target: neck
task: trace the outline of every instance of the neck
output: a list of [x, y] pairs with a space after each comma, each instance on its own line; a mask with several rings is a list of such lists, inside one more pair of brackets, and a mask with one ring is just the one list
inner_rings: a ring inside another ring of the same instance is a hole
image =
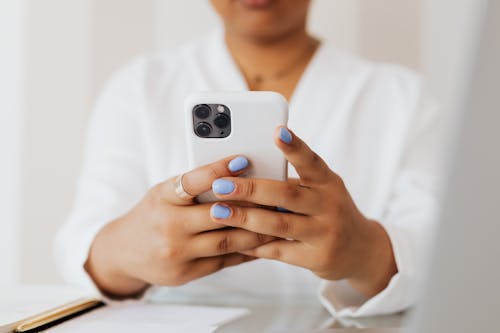
[[307, 60], [313, 55], [315, 47], [310, 47], [318, 42], [313, 37], [309, 35], [304, 27], [294, 32], [273, 41], [263, 41], [255, 39], [246, 38], [226, 31], [225, 37], [228, 48], [240, 68], [247, 79], [255, 75], [263, 75], [267, 73], [274, 73], [280, 70], [285, 66], [295, 61], [311, 49], [312, 51]]

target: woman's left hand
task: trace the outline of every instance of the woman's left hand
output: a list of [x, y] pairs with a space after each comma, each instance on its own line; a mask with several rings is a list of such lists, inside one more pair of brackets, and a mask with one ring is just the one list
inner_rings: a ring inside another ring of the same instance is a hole
[[340, 177], [331, 170], [326, 163], [299, 138], [282, 126], [277, 131], [275, 138], [276, 145], [281, 149], [287, 159], [295, 168], [300, 178], [285, 182], [272, 180], [247, 178], [225, 177], [214, 181], [213, 186], [214, 193], [222, 200], [241, 201], [262, 205], [280, 207], [290, 212], [282, 212], [261, 208], [240, 206], [234, 203], [218, 203], [213, 205], [211, 211], [212, 219], [219, 223], [277, 237], [278, 239], [242, 253], [251, 256], [277, 260], [308, 269], [323, 279], [332, 280], [348, 279], [352, 286], [367, 297], [373, 296], [385, 288], [393, 275], [397, 274], [397, 269], [390, 240], [385, 230], [379, 223], [367, 219], [357, 208]]

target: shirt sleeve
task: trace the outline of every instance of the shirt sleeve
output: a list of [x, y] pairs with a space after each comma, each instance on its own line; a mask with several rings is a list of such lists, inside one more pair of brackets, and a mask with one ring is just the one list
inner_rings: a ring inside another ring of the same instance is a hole
[[90, 118], [84, 150], [83, 165], [77, 184], [75, 203], [70, 215], [57, 234], [54, 248], [56, 263], [65, 282], [89, 289], [95, 292], [96, 288], [84, 268], [92, 241], [101, 228], [133, 207], [147, 191], [147, 182], [141, 131], [141, 114], [146, 106], [141, 85], [144, 80], [144, 61], [138, 60], [116, 74], [103, 91]]
[[390, 238], [398, 270], [385, 289], [373, 297], [368, 299], [357, 292], [345, 281], [322, 281], [319, 290], [319, 298], [332, 315], [339, 317], [343, 316], [356, 317], [394, 313], [402, 311], [413, 305], [416, 300], [416, 290], [419, 286], [429, 247], [433, 238], [435, 221], [437, 216], [441, 174], [444, 161], [443, 157], [448, 138], [445, 115], [427, 94], [420, 94], [406, 139], [405, 149], [384, 215], [379, 220]]

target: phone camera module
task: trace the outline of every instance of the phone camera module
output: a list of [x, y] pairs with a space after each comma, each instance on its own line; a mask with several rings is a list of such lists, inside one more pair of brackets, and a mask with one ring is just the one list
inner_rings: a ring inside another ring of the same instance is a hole
[[207, 139], [221, 139], [226, 138], [231, 135], [232, 120], [231, 111], [226, 105], [218, 103], [205, 104], [201, 103], [192, 105], [191, 111], [192, 117], [192, 130], [193, 134], [200, 138]]
[[211, 110], [209, 106], [205, 104], [200, 104], [202, 105], [197, 105], [194, 110], [195, 115], [200, 119], [204, 119], [208, 118], [211, 112]]
[[229, 117], [225, 114], [218, 114], [214, 120], [214, 124], [219, 128], [225, 128], [229, 125], [230, 121]]
[[202, 123], [197, 124], [196, 129], [196, 134], [201, 137], [209, 137], [212, 132], [212, 126], [209, 124], [205, 122], [200, 122]]

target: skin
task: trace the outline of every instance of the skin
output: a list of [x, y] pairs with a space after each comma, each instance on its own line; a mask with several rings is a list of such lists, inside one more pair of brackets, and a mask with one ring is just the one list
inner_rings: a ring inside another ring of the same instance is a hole
[[[170, 286], [177, 286], [210, 274], [226, 267], [237, 265], [255, 258], [239, 253], [265, 243], [275, 238], [242, 229], [228, 228], [224, 225], [210, 220], [210, 204], [196, 204], [194, 200], [180, 199], [175, 191], [176, 176], [150, 189], [142, 200], [126, 214], [106, 225], [97, 235], [93, 242], [85, 267], [101, 290], [113, 297], [127, 297], [139, 295], [151, 284]], [[198, 195], [211, 189], [212, 183], [217, 178], [227, 176], [237, 176], [243, 172], [233, 173], [228, 169], [228, 164], [235, 156], [198, 168], [184, 174], [182, 181], [185, 189], [189, 194]]]
[[[275, 136], [275, 143], [296, 170], [300, 178], [285, 182], [272, 180], [228, 177], [222, 178], [234, 183], [234, 191], [229, 194], [216, 194], [223, 202], [215, 203], [231, 209], [230, 217], [222, 219], [212, 216], [213, 221], [226, 225], [276, 237], [276, 239], [252, 249], [240, 252], [249, 256], [277, 260], [308, 269], [323, 279], [332, 280], [348, 279], [352, 286], [366, 296], [372, 296], [385, 288], [389, 280], [397, 271], [389, 238], [383, 227], [377, 222], [367, 219], [357, 208], [340, 176], [334, 173], [322, 159], [315, 153], [299, 138], [293, 134], [291, 143], [286, 143], [280, 139], [278, 130]], [[285, 213], [254, 207], [244, 207], [234, 204], [228, 204], [225, 200], [250, 202], [259, 205], [282, 207], [290, 211]]]
[[[100, 289], [111, 297], [122, 298], [138, 296], [150, 285], [178, 286], [227, 267], [241, 264], [259, 258], [267, 258], [306, 268], [322, 278], [330, 280], [347, 279], [353, 287], [366, 296], [372, 296], [384, 289], [397, 270], [390, 240], [384, 228], [378, 222], [370, 220], [361, 213], [352, 199], [341, 178], [293, 132], [291, 144], [280, 140], [278, 130], [274, 142], [301, 177], [285, 182], [237, 177], [246, 170], [235, 173], [230, 172], [227, 165], [234, 156], [184, 173], [183, 186], [189, 194], [198, 195], [210, 189], [214, 181], [221, 178], [233, 181], [236, 187], [232, 194], [218, 196], [230, 210], [232, 215], [225, 219], [214, 218], [211, 213], [212, 205], [178, 198], [174, 189], [175, 177], [157, 185], [147, 192], [142, 200], [126, 214], [109, 223], [98, 233], [91, 246], [85, 268]], [[250, 78], [263, 73], [274, 73], [303, 56], [304, 60], [298, 64], [284, 77], [267, 79], [258, 89], [277, 91], [290, 99], [319, 42], [308, 34], [306, 28], [309, 0], [212, 0], [212, 5], [223, 20], [228, 48], [248, 82], [249, 89], [254, 88]], [[263, 209], [260, 205], [284, 207], [291, 212], [284, 213]]]
[[[225, 29], [225, 39], [229, 50], [247, 82], [249, 90], [266, 90], [279, 92], [289, 100], [304, 71], [319, 45], [319, 41], [309, 34], [306, 29], [307, 18], [310, 0], [263, 0], [264, 3], [269, 3], [263, 8], [252, 8], [245, 4], [250, 1], [242, 0], [211, 0], [212, 5], [223, 21]], [[269, 74], [263, 83], [257, 87], [251, 80], [257, 75], [273, 73], [284, 69], [288, 70], [286, 75], [277, 79]]]

